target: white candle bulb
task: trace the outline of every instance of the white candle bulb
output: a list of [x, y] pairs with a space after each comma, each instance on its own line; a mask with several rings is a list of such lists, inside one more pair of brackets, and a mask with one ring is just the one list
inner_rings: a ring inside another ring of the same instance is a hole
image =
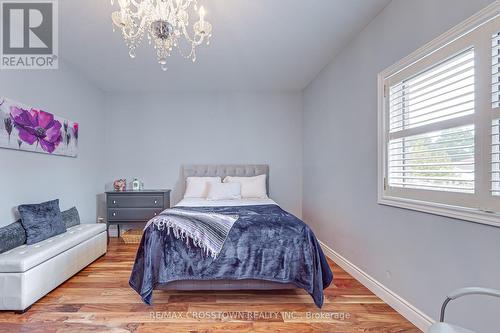
[[201, 6], [199, 10], [200, 20], [202, 22], [204, 21], [204, 17], [206, 13], [205, 14], [205, 10], [203, 6]]
[[129, 5], [129, 1], [127, 0], [120, 0], [118, 1], [119, 3], [120, 8], [127, 8]]

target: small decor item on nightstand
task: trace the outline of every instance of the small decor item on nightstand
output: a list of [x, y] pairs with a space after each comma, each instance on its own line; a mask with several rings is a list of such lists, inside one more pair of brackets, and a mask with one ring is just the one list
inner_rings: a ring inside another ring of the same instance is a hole
[[115, 191], [125, 191], [126, 189], [126, 179], [119, 179], [114, 181], [113, 186]]
[[132, 190], [135, 191], [140, 191], [142, 189], [142, 185], [141, 181], [136, 178], [135, 177], [132, 183]]

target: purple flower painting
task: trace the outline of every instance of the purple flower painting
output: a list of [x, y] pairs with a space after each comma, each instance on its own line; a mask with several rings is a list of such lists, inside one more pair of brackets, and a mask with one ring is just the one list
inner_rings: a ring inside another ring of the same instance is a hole
[[29, 110], [29, 111], [12, 105], [10, 114], [14, 124], [14, 127], [19, 131], [18, 135], [20, 140], [32, 146], [35, 142], [40, 145], [45, 152], [52, 153], [62, 141], [61, 124], [59, 121], [55, 120], [53, 115], [46, 112], [33, 109]]
[[[78, 124], [55, 116], [51, 113], [34, 108], [25, 106], [19, 103], [7, 99], [3, 99], [4, 103], [0, 104], [0, 119], [3, 119], [3, 128], [0, 126], [0, 147], [13, 149], [30, 151], [50, 154], [76, 157], [77, 153], [78, 133]], [[11, 140], [12, 137], [16, 139]]]

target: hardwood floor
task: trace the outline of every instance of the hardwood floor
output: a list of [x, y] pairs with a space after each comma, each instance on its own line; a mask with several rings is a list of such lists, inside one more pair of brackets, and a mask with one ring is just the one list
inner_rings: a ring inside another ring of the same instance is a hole
[[127, 284], [137, 245], [126, 245], [117, 239], [112, 239], [107, 254], [86, 268], [36, 303], [27, 313], [21, 315], [10, 312], [0, 312], [0, 332], [62, 332], [111, 332], [115, 333], [130, 332], [146, 333], [171, 332], [175, 333], [188, 332], [301, 332], [400, 332], [411, 333], [420, 331], [339, 267], [330, 262], [334, 275], [334, 282], [325, 292], [325, 304], [321, 310], [317, 309], [308, 294], [301, 290], [277, 291], [219, 292], [185, 292], [155, 291], [153, 307], [143, 304], [138, 296]]

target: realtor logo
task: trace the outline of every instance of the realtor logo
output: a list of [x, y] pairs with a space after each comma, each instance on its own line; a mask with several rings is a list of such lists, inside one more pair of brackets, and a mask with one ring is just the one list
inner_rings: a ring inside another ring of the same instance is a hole
[[31, 0], [0, 0], [1, 8], [1, 49], [2, 47], [0, 69], [58, 69], [58, 47], [57, 4], [56, 0], [41, 0], [37, 1]]

